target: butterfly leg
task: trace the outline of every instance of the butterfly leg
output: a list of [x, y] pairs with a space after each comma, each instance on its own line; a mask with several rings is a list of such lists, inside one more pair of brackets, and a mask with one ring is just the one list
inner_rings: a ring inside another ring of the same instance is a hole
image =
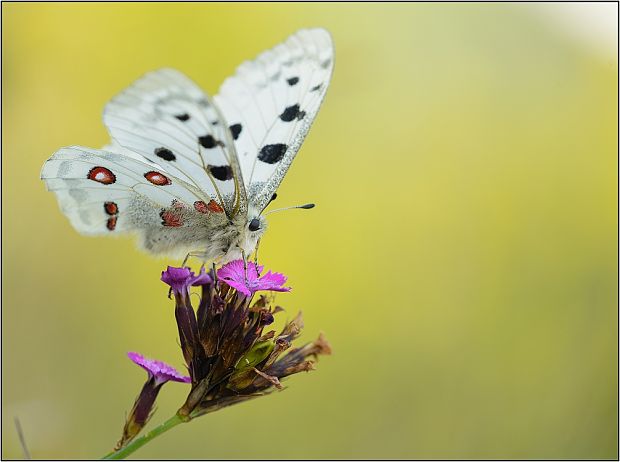
[[201, 269], [205, 264], [207, 260], [210, 260], [206, 258], [207, 254], [207, 252], [203, 251], [193, 251], [188, 253], [187, 253], [182, 263], [182, 267], [185, 267], [186, 264], [189, 259], [193, 257], [201, 259], [202, 263]]
[[183, 261], [181, 266], [184, 267], [185, 267], [187, 262], [192, 255], [192, 254], [190, 251], [185, 257]]
[[258, 267], [258, 251], [260, 243], [260, 237], [257, 241], [257, 242], [254, 255], [254, 262], [256, 267]]
[[245, 284], [248, 285], [247, 272], [247, 257], [243, 248], [240, 247], [242, 257], [244, 265], [244, 272]]

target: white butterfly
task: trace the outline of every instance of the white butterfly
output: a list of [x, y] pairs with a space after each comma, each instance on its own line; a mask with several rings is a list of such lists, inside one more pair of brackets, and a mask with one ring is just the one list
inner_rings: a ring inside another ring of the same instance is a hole
[[62, 210], [80, 233], [90, 235], [132, 232], [138, 234], [141, 247], [150, 253], [180, 258], [189, 253], [207, 260], [216, 258], [224, 262], [252, 253], [266, 227], [266, 220], [261, 214], [274, 195], [304, 139], [325, 95], [333, 71], [334, 52], [330, 34], [321, 28], [299, 31], [277, 46], [240, 65], [235, 75], [225, 80], [218, 94], [212, 100], [187, 77], [174, 69], [163, 69], [148, 73], [110, 101], [105, 108], [103, 117], [113, 142], [102, 150], [74, 146], [60, 149], [44, 164], [41, 175], [49, 190], [56, 194]]

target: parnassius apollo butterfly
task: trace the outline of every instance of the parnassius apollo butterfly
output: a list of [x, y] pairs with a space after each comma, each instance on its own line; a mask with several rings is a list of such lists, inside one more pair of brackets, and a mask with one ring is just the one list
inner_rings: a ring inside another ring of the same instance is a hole
[[334, 62], [334, 49], [329, 33], [323, 29], [299, 30], [281, 44], [240, 65], [233, 76], [225, 80], [216, 96], [212, 99], [187, 77], [174, 69], [161, 69], [145, 75], [110, 101], [105, 108], [103, 119], [113, 141], [101, 150], [77, 146], [61, 148], [44, 164], [41, 176], [50, 191], [55, 192], [62, 210], [80, 233], [90, 235], [133, 233], [138, 235], [140, 246], [150, 253], [179, 258], [191, 253], [205, 260], [216, 259], [225, 262], [252, 253], [267, 225], [262, 213], [271, 200], [301, 145], [321, 104], [330, 81]]

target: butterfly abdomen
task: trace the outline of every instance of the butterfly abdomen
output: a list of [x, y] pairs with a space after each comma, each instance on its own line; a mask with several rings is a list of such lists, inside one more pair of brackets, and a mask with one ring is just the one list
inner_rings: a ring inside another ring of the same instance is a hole
[[[159, 208], [146, 200], [136, 197], [132, 204], [131, 213], [128, 218], [132, 227], [140, 237], [139, 244], [147, 252], [158, 255], [165, 255], [180, 258], [184, 257], [187, 253], [199, 250], [217, 254], [225, 245], [225, 241], [234, 239], [233, 232], [235, 228], [228, 229], [228, 220], [222, 210], [209, 202], [199, 201], [191, 205], [178, 201], [174, 199], [169, 207]], [[229, 230], [217, 240], [213, 239], [215, 235], [222, 234], [221, 230]]]

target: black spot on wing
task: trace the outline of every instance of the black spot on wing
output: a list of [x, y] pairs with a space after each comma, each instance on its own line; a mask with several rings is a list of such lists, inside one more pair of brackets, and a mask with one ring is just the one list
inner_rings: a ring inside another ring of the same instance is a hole
[[292, 86], [296, 85], [299, 81], [299, 77], [294, 77], [287, 79], [287, 83], [291, 86]]
[[296, 119], [301, 120], [306, 115], [305, 111], [300, 111], [299, 103], [294, 105], [287, 107], [280, 116], [279, 116], [281, 120], [286, 122], [290, 122]]
[[319, 84], [314, 87], [310, 89], [311, 92], [318, 91], [320, 88], [321, 90], [322, 84]]
[[172, 161], [176, 160], [176, 156], [168, 149], [163, 147], [158, 147], [160, 148], [155, 148], [154, 153], [157, 156], [167, 161]]
[[209, 149], [213, 148], [217, 146], [224, 146], [224, 145], [221, 141], [217, 140], [211, 135], [205, 135], [198, 138], [200, 145], [201, 145], [205, 148]]
[[274, 164], [280, 161], [283, 157], [288, 147], [286, 144], [279, 143], [275, 144], [271, 144], [263, 146], [259, 152], [258, 159], [263, 162], [270, 164]]
[[242, 125], [240, 124], [234, 124], [229, 127], [232, 136], [234, 140], [237, 140], [242, 130]]
[[233, 172], [231, 167], [227, 165], [219, 166], [208, 165], [209, 170], [215, 179], [222, 181], [232, 180], [233, 176]]
[[180, 114], [173, 116], [179, 120], [184, 122], [190, 119], [190, 115], [186, 113], [182, 113], [184, 114]]

